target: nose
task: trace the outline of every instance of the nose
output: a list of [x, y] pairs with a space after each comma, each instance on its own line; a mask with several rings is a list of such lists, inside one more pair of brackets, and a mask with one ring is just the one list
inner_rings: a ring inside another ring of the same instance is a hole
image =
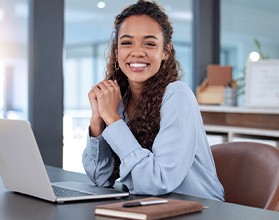
[[136, 57], [142, 57], [146, 56], [146, 55], [145, 51], [141, 48], [137, 47], [138, 48], [134, 48], [131, 52], [131, 56]]

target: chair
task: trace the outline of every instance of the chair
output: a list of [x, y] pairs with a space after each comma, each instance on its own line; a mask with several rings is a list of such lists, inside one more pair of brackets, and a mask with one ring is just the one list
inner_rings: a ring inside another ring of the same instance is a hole
[[279, 149], [266, 144], [250, 142], [225, 142], [227, 143], [216, 144], [211, 147], [216, 167], [218, 177], [224, 188], [225, 194], [225, 201], [228, 202], [272, 210], [279, 211]]

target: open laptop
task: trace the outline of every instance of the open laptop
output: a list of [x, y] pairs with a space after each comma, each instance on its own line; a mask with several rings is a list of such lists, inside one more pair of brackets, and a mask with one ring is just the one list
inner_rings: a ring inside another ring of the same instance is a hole
[[53, 202], [61, 202], [93, 199], [112, 198], [128, 196], [128, 192], [119, 191], [114, 189], [102, 188], [87, 184], [76, 182], [55, 182], [51, 183], [48, 176], [31, 127], [30, 122], [23, 120], [18, 120], [0, 119], [0, 175], [6, 188], [13, 191], [33, 196], [35, 197]]

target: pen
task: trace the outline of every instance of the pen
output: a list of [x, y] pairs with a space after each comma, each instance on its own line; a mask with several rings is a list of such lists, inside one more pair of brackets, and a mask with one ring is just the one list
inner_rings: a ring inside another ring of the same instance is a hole
[[121, 206], [126, 207], [131, 207], [142, 206], [153, 205], [166, 203], [169, 201], [167, 200], [152, 200], [150, 201], [143, 201], [131, 202], [123, 203], [123, 205]]

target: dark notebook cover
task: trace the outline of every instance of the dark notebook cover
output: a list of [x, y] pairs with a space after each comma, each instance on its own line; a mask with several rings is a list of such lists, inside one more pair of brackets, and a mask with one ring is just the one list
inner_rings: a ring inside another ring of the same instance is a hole
[[[191, 213], [195, 212], [202, 211], [203, 207], [201, 203], [193, 201], [180, 200], [172, 199], [167, 199], [168, 201], [167, 203], [161, 204], [143, 206], [131, 207], [123, 207], [122, 204], [128, 202], [121, 202], [102, 205], [96, 206], [95, 211], [95, 215], [107, 216], [119, 218], [134, 219], [159, 219]], [[158, 200], [162, 200], [162, 198], [150, 197], [150, 198], [128, 201], [129, 202], [143, 201]]]

